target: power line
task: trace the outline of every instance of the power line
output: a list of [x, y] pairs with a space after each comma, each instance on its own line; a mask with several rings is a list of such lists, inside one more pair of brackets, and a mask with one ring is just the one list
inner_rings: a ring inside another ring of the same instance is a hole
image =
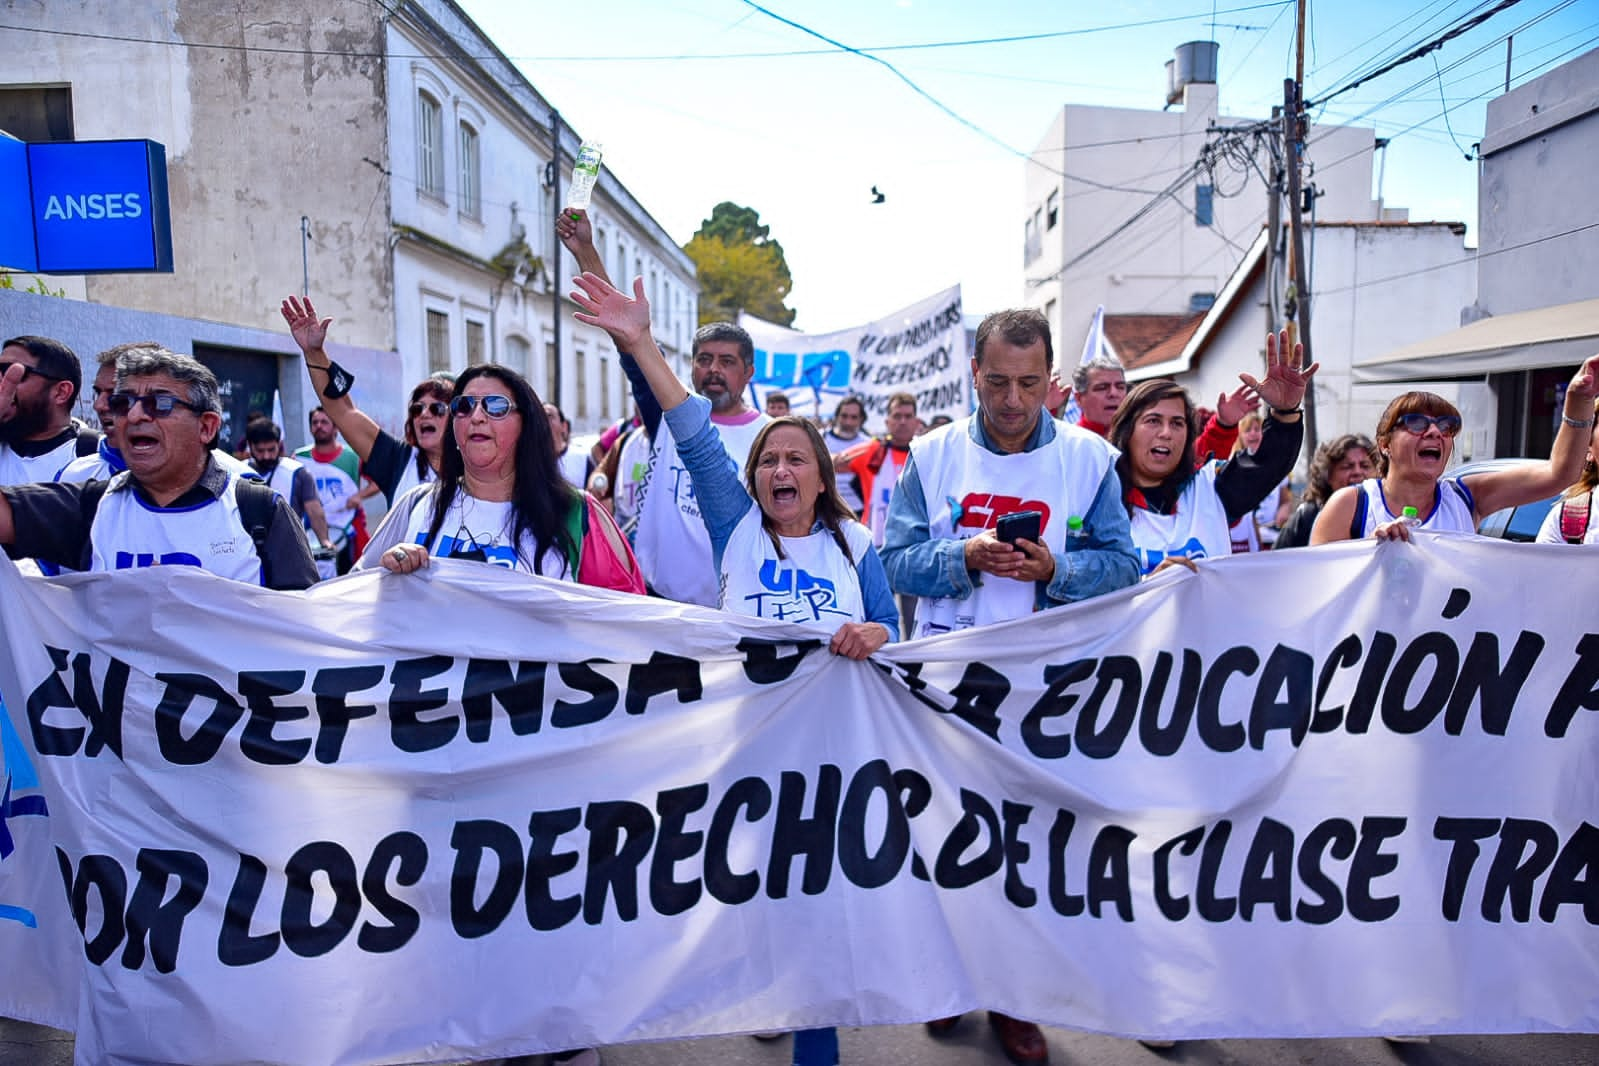
[[[1424, 274], [1466, 265], [1469, 261], [1463, 260], [1459, 262], [1438, 264], [1341, 286], [1321, 289], [1317, 294], [1322, 296], [1369, 287]], [[1487, 252], [1478, 251], [1474, 261], [1486, 259], [1598, 228], [1599, 222], [1593, 222]]]

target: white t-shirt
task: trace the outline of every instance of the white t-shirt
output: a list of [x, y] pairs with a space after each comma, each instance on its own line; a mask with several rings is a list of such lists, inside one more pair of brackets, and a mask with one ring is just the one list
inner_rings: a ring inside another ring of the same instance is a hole
[[[1561, 518], [1566, 499], [1562, 498], [1556, 500], [1545, 518], [1535, 539], [1536, 543], [1567, 543], [1561, 531]], [[1587, 525], [1580, 543], [1585, 544], [1599, 543], [1599, 522], [1595, 513], [1595, 494], [1589, 493]]]
[[[505, 568], [531, 574], [535, 572], [532, 561], [537, 555], [535, 540], [525, 534], [517, 541], [512, 528], [513, 504], [509, 501], [482, 501], [459, 490], [451, 502], [435, 543], [428, 545], [430, 555], [437, 558], [469, 558]], [[431, 525], [436, 484], [418, 488], [400, 499], [363, 556], [362, 565], [369, 565], [373, 553], [400, 542], [423, 544]], [[557, 546], [552, 546], [541, 559], [541, 575], [554, 579], [572, 581], [567, 558]], [[404, 522], [404, 533], [393, 537], [390, 522]]]
[[[1477, 524], [1468, 492], [1459, 478], [1443, 478], [1435, 486], [1436, 506], [1419, 524], [1418, 528], [1430, 532], [1475, 534]], [[1378, 525], [1401, 518], [1388, 508], [1380, 478], [1370, 478], [1360, 483], [1360, 491], [1365, 494], [1367, 503], [1365, 518], [1361, 536], [1370, 537]]]

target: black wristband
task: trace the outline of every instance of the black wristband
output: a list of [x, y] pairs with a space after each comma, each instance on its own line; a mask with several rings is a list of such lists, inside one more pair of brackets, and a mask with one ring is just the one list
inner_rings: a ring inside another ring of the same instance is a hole
[[1272, 416], [1285, 416], [1302, 414], [1303, 408], [1302, 404], [1291, 409], [1286, 409], [1270, 408], [1269, 411]]
[[330, 358], [326, 366], [311, 364], [307, 363], [308, 369], [325, 371], [329, 377], [328, 385], [321, 393], [325, 399], [338, 399], [347, 395], [353, 385], [355, 379], [353, 375]]

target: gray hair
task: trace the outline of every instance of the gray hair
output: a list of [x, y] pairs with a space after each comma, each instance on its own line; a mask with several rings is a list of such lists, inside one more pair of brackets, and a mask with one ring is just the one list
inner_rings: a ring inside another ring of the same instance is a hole
[[129, 379], [166, 374], [187, 389], [187, 402], [202, 411], [221, 413], [220, 390], [217, 379], [210, 369], [191, 357], [178, 354], [159, 346], [132, 345], [117, 356], [117, 389], [124, 389]]
[[155, 341], [139, 341], [120, 343], [97, 354], [96, 361], [99, 366], [110, 366], [115, 367], [119, 359], [123, 354], [145, 349], [164, 350], [164, 346]]
[[1075, 368], [1072, 375], [1072, 388], [1079, 393], [1087, 392], [1089, 385], [1089, 377], [1092, 371], [1113, 370], [1125, 377], [1125, 371], [1121, 363], [1112, 356], [1104, 355], [1099, 355]]

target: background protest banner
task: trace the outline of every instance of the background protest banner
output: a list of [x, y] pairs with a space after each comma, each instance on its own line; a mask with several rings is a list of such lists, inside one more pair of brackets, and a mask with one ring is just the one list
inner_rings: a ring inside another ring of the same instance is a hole
[[917, 398], [917, 414], [925, 422], [942, 413], [958, 419], [971, 412], [970, 359], [963, 322], [959, 285], [869, 324], [825, 334], [801, 334], [743, 313], [738, 322], [750, 333], [756, 349], [754, 387], [760, 405], [769, 390], [782, 390], [790, 399], [792, 413], [830, 418], [838, 402], [850, 394], [861, 397], [867, 410], [866, 431], [871, 434], [885, 433], [888, 397], [902, 391]]
[[28, 580], [0, 562], [1, 691], [50, 812], [4, 820], [31, 833], [0, 864], [0, 902], [26, 875], [58, 880], [35, 901], [37, 927], [1, 921], [0, 1006], [53, 997], [39, 1019], [77, 1029], [80, 1062], [421, 1062], [729, 1032], [910, 1022], [982, 1006], [1083, 1030], [1179, 1038], [1594, 1030], [1599, 1024], [1599, 625], [1589, 550], [1422, 536], [1415, 542], [1224, 558], [1079, 606], [891, 648], [867, 664], [836, 659], [806, 630], [441, 560], [421, 575], [356, 574], [296, 595], [243, 587], [182, 567]]

